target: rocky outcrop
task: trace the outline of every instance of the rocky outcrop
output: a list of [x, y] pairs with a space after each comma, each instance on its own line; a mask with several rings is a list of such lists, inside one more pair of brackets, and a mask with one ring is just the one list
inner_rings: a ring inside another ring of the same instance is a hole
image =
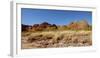
[[48, 28], [48, 29], [53, 28], [57, 29], [57, 26], [54, 24], [49, 24], [48, 22], [44, 22], [40, 24], [34, 24], [33, 26], [27, 25], [22, 24], [22, 31], [40, 31], [44, 30]]
[[68, 26], [69, 30], [70, 29], [80, 30], [89, 28], [89, 25], [87, 21], [85, 20], [80, 20], [82, 21], [75, 22], [71, 22]]
[[56, 30], [57, 28], [58, 27], [54, 24], [49, 24], [48, 22], [44, 22], [40, 24], [34, 24], [32, 27], [32, 31], [38, 31], [47, 30], [47, 28], [52, 28], [53, 26]]
[[61, 28], [61, 31], [63, 29], [64, 30], [84, 30], [88, 29], [91, 30], [92, 29], [86, 20], [80, 20], [82, 21], [72, 22], [69, 24], [65, 26], [64, 25], [59, 27], [60, 26], [58, 26], [55, 24], [49, 24], [48, 22], [44, 22], [40, 24], [35, 24], [31, 26], [32, 25], [26, 25], [22, 24], [22, 31], [37, 31], [50, 30], [59, 30], [57, 29]]
[[23, 28], [20, 30], [25, 31], [29, 31], [32, 27], [33, 26], [27, 25], [22, 24], [21, 27]]

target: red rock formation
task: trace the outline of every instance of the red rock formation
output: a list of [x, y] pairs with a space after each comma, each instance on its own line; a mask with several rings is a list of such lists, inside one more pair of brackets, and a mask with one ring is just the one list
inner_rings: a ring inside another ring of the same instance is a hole
[[69, 28], [72, 29], [79, 30], [88, 28], [89, 26], [88, 22], [85, 20], [84, 20], [77, 22], [73, 22], [68, 25]]
[[[40, 24], [34, 24], [33, 26], [27, 25], [22, 24], [22, 31], [37, 31], [48, 30], [52, 30], [59, 29], [57, 28], [59, 27], [54, 24], [49, 24], [48, 22], [44, 22]], [[68, 25], [67, 26], [69, 29], [70, 31], [70, 29], [75, 30], [83, 30], [89, 28], [89, 25], [87, 21], [86, 20], [82, 20], [77, 22], [72, 22]], [[63, 26], [62, 29], [64, 28]]]
[[57, 26], [54, 24], [50, 24], [46, 22], [44, 22], [40, 24], [35, 24], [32, 26], [22, 24], [22, 31], [41, 31], [46, 29], [47, 28], [55, 27], [53, 28], [57, 29]]

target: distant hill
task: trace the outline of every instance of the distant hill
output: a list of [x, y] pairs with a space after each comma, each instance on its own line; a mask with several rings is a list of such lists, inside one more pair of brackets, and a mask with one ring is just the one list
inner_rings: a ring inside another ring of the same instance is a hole
[[80, 20], [82, 21], [72, 22], [65, 26], [66, 25], [62, 26], [58, 26], [55, 24], [51, 24], [47, 22], [44, 22], [40, 24], [28, 25], [26, 25], [22, 24], [22, 31], [39, 31], [48, 30], [46, 31], [51, 30], [59, 30], [57, 29], [63, 30], [61, 29], [68, 30], [87, 30], [85, 29], [91, 30], [92, 29], [92, 25], [91, 27], [86, 20]]
[[68, 25], [68, 28], [73, 29], [79, 30], [84, 29], [86, 29], [90, 27], [87, 21], [85, 20], [80, 20], [82, 21], [72, 22]]
[[29, 31], [27, 30], [31, 29], [32, 26], [30, 25], [21, 24], [21, 28], [23, 29], [20, 30], [25, 31]]
[[22, 31], [38, 31], [49, 30], [53, 28], [53, 29], [57, 29], [57, 26], [54, 24], [49, 24], [48, 22], [44, 22], [40, 24], [35, 24], [31, 26], [30, 25], [26, 25], [22, 24]]

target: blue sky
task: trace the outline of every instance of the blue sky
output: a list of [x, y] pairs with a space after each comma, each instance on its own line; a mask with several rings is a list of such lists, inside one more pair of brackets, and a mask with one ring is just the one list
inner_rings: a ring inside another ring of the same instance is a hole
[[21, 11], [21, 16], [22, 24], [32, 25], [35, 24], [39, 24], [43, 22], [47, 22], [51, 24], [62, 25], [66, 25], [70, 23], [70, 22], [83, 20], [84, 19], [90, 24], [92, 24], [92, 12], [90, 11], [82, 11], [68, 10], [57, 10], [43, 9], [36, 9], [26, 8], [22, 8]]

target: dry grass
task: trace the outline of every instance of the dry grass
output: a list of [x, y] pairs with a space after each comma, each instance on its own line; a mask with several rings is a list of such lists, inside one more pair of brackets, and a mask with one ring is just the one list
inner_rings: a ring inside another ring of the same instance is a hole
[[72, 31], [68, 30], [70, 31], [47, 31], [41, 32], [29, 33], [31, 34], [27, 33], [22, 33], [22, 37], [21, 42], [22, 40], [21, 44], [22, 43], [21, 47], [23, 48], [21, 49], [35, 48], [48, 48], [63, 47], [70, 47], [68, 46], [74, 47], [87, 46], [91, 46], [92, 44], [92, 32], [90, 31]]

